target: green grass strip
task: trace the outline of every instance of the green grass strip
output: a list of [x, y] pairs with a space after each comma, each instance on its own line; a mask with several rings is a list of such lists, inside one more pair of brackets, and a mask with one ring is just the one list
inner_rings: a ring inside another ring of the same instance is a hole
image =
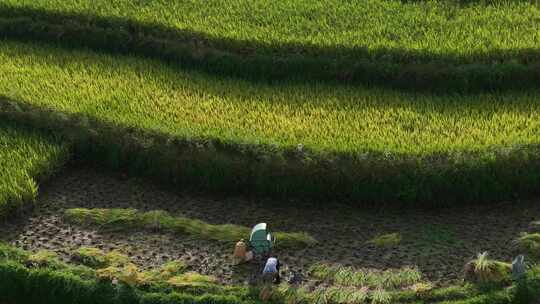
[[29, 130], [15, 124], [2, 121], [0, 122], [0, 219], [5, 217], [10, 213], [34, 202], [38, 192], [38, 181], [43, 179], [54, 173], [58, 167], [62, 165], [67, 159], [68, 151], [67, 146], [58, 142], [58, 141], [41, 133]]
[[[184, 217], [172, 216], [168, 212], [159, 210], [156, 211], [144, 212], [134, 209], [95, 209], [76, 208], [72, 209], [67, 209], [64, 214], [67, 221], [75, 224], [84, 225], [96, 225], [103, 228], [115, 230], [146, 229], [156, 231], [168, 231], [176, 233], [192, 235], [198, 238], [224, 242], [233, 242], [243, 239], [249, 239], [251, 229], [247, 227], [232, 224], [216, 225], [210, 224], [201, 220], [193, 219]], [[274, 234], [277, 240], [276, 246], [283, 248], [299, 247], [312, 245], [316, 243], [315, 239], [306, 233], [297, 233], [275, 232]]]
[[238, 0], [212, 1], [202, 6], [186, 1], [140, 3], [124, 0], [112, 3], [104, 0], [71, 2], [46, 0], [34, 1], [2, 0], [0, 4], [0, 37], [28, 41], [56, 42], [68, 47], [83, 47], [103, 51], [136, 54], [162, 59], [195, 69], [254, 80], [296, 79], [300, 78], [323, 81], [345, 81], [418, 90], [425, 89], [464, 91], [494, 89], [534, 89], [540, 78], [540, 58], [537, 15], [539, 7], [526, 1], [519, 2], [499, 1], [491, 6], [478, 1], [464, 6], [451, 1], [418, 1], [410, 2], [379, 0], [346, 3], [336, 0], [329, 2], [300, 1], [294, 4], [273, 3], [266, 1], [255, 5]]

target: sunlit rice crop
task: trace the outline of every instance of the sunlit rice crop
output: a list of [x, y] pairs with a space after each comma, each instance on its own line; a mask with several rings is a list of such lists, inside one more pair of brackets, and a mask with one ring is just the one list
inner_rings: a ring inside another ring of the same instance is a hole
[[[509, 51], [509, 57], [514, 51], [538, 48], [540, 41], [538, 16], [540, 12], [534, 1], [480, 1], [469, 1], [465, 6], [463, 1], [446, 0], [424, 1], [370, 0], [366, 1], [316, 0], [276, 1], [215, 0], [205, 1], [203, 5], [197, 0], [183, 1], [80, 0], [76, 1], [50, 0], [1, 0], [0, 4], [10, 7], [35, 9], [44, 11], [111, 18], [126, 18], [133, 21], [167, 27], [185, 32], [188, 36], [193, 34], [201, 42], [219, 44], [238, 49], [244, 49], [243, 53], [273, 53], [277, 47], [287, 53], [326, 53], [339, 57], [340, 50], [355, 49], [364, 50], [376, 57], [396, 49], [394, 56], [406, 61], [409, 56], [424, 57], [443, 56], [445, 60], [460, 57], [470, 61], [502, 51]], [[243, 48], [255, 44], [255, 48]]]
[[58, 143], [49, 138], [43, 136], [38, 133], [32, 132], [0, 121], [0, 123], [0, 218], [6, 216], [9, 212], [21, 207], [25, 203], [33, 202], [37, 194], [38, 185], [36, 179], [52, 173], [55, 168], [64, 161], [67, 153], [66, 146]]
[[209, 138], [236, 143], [268, 144], [280, 147], [295, 147], [299, 145], [314, 151], [346, 152], [355, 154], [371, 151], [424, 155], [435, 153], [470, 151], [481, 151], [487, 148], [539, 143], [540, 119], [539, 92], [466, 95], [433, 95], [404, 93], [388, 90], [316, 84], [282, 84], [271, 86], [186, 72], [152, 60], [104, 55], [83, 51], [68, 51], [55, 48], [8, 42], [3, 42], [0, 48], [0, 94], [16, 100], [69, 113], [83, 113], [101, 120], [127, 126], [158, 131], [183, 138]]

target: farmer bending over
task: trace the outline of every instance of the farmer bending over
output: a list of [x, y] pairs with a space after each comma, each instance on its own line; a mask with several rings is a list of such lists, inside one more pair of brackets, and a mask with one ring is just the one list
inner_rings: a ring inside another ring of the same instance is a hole
[[275, 284], [279, 284], [280, 282], [280, 276], [279, 272], [280, 266], [279, 260], [275, 257], [269, 257], [267, 261], [264, 268], [263, 273], [263, 279], [266, 283], [271, 281]]

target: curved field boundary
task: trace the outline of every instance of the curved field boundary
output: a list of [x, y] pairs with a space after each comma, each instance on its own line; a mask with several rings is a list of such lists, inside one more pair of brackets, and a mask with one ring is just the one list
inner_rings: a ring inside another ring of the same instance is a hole
[[0, 4], [0, 38], [22, 41], [37, 41], [55, 44], [70, 48], [87, 48], [111, 53], [132, 54], [159, 59], [178, 66], [213, 74], [225, 75], [254, 81], [299, 80], [308, 80], [353, 83], [413, 90], [470, 92], [488, 90], [522, 90], [535, 88], [540, 81], [540, 49], [504, 50], [494, 50], [485, 54], [477, 54], [449, 56], [399, 49], [379, 49], [371, 52], [364, 48], [310, 48], [309, 53], [303, 45], [270, 46], [252, 41], [237, 41], [212, 37], [200, 32], [181, 30], [163, 25], [139, 22], [125, 18], [60, 13], [28, 8], [16, 8]]
[[67, 145], [60, 143], [53, 138], [37, 132], [28, 130], [20, 125], [9, 123], [0, 119], [0, 221], [15, 212], [23, 210], [32, 205], [36, 198], [38, 190], [38, 182], [46, 179], [50, 176], [68, 160], [68, 149]]
[[487, 150], [480, 153], [461, 153], [414, 156], [374, 152], [361, 155], [339, 154], [319, 154], [304, 150], [284, 149], [279, 151], [263, 145], [239, 145], [214, 139], [194, 140], [172, 137], [166, 134], [119, 126], [94, 119], [85, 115], [72, 115], [34, 107], [3, 98], [0, 102], [0, 118], [16, 121], [57, 134], [73, 145], [74, 155], [81, 161], [104, 165], [109, 168], [125, 170], [133, 174], [149, 177], [164, 184], [191, 190], [228, 194], [260, 195], [289, 200], [293, 198], [328, 203], [332, 201], [344, 201], [356, 205], [384, 206], [397, 205], [434, 207], [455, 204], [478, 203], [528, 197], [540, 194], [540, 149], [539, 145], [517, 146], [512, 148]]

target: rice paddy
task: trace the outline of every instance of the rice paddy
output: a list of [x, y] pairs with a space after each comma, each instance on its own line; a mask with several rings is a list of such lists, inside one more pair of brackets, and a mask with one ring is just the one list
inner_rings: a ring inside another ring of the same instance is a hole
[[1, 0], [0, 5], [10, 8], [28, 8], [40, 11], [94, 16], [111, 19], [118, 18], [179, 30], [203, 44], [236, 49], [247, 54], [262, 53], [293, 56], [307, 53], [338, 57], [344, 53], [351, 57], [360, 56], [385, 61], [405, 61], [429, 60], [474, 62], [491, 62], [492, 58], [519, 59], [527, 62], [540, 42], [539, 9], [535, 1], [403, 1], [381, 0], [357, 1], [311, 1], [307, 0], [283, 2], [267, 1], [220, 0], [205, 1], [204, 6], [198, 1], [129, 1], [85, 0], [73, 1], [51, 0]]
[[66, 113], [80, 113], [122, 126], [156, 131], [186, 139], [209, 139], [238, 144], [262, 144], [284, 148], [295, 148], [300, 145], [310, 151], [360, 154], [371, 151], [412, 155], [474, 151], [537, 144], [540, 127], [540, 105], [537, 92], [497, 94], [489, 93], [470, 95], [432, 95], [405, 93], [387, 90], [317, 84], [283, 84], [272, 86], [185, 72], [152, 60], [99, 54], [88, 51], [68, 51], [57, 48], [3, 41], [0, 51], [0, 94], [17, 101]]
[[[538, 298], [540, 234], [538, 230], [539, 201], [518, 202], [539, 194], [540, 146], [540, 8], [538, 0], [436, 0], [430, 1], [384, 0], [348, 1], [338, 0], [250, 1], [140, 0], [0, 0], [0, 301], [4, 303], [195, 303], [251, 304], [256, 303], [384, 304], [401, 303], [518, 304]], [[263, 279], [265, 257], [279, 256], [275, 286]], [[261, 247], [255, 247], [250, 227], [259, 227]]]

